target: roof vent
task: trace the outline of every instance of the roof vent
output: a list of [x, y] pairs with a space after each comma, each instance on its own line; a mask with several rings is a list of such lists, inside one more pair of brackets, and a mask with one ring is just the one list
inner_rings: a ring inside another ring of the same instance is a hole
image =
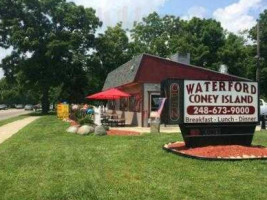
[[221, 64], [219, 68], [219, 72], [223, 74], [228, 74], [228, 69], [227, 65], [223, 64]]
[[175, 53], [177, 54], [174, 54], [170, 56], [170, 60], [181, 63], [186, 64], [190, 64], [190, 53], [184, 53], [186, 54], [179, 53]]

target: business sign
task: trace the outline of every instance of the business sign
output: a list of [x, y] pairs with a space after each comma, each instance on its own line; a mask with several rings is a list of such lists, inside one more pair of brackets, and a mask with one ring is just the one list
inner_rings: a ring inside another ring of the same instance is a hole
[[258, 122], [258, 84], [255, 82], [224, 81], [213, 81], [207, 80], [203, 81], [199, 80], [184, 80], [184, 123], [227, 123], [250, 122]]
[[169, 115], [170, 119], [170, 120], [174, 122], [179, 120], [180, 113], [179, 112], [179, 84], [177, 83], [172, 83], [170, 84], [170, 88], [169, 92], [170, 91], [169, 103], [170, 117]]

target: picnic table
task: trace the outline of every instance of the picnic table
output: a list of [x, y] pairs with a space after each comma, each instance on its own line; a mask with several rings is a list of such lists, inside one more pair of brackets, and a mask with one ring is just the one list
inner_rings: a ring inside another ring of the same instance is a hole
[[118, 115], [119, 114], [114, 113], [110, 114], [104, 113], [106, 114], [102, 114], [101, 118], [103, 119], [101, 121], [102, 125], [112, 126], [110, 127], [121, 126], [125, 126], [125, 119], [120, 117], [120, 119]]

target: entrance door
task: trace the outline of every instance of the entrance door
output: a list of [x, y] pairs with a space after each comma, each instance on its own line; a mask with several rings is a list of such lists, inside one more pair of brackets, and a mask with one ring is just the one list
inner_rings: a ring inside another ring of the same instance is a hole
[[149, 108], [150, 108], [149, 113], [149, 117], [151, 112], [152, 111], [157, 111], [159, 109], [160, 103], [160, 93], [150, 93]]

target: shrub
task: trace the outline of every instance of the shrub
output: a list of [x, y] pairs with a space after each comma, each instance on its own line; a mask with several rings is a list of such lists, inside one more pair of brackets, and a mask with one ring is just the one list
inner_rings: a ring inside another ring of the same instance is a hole
[[78, 119], [78, 123], [81, 125], [88, 124], [93, 125], [94, 123], [93, 118], [92, 120], [92, 115], [85, 115], [85, 117]]

